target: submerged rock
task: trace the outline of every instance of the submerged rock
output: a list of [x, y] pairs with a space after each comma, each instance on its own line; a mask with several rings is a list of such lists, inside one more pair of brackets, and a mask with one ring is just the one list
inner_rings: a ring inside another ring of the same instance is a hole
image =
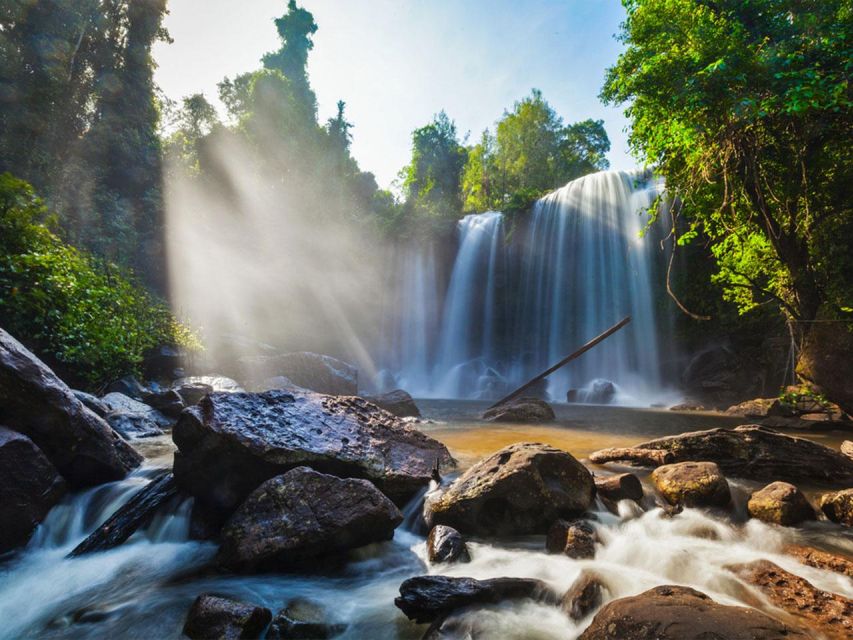
[[306, 467], [299, 467], [265, 482], [252, 493], [232, 516], [222, 530], [222, 541], [218, 557], [220, 564], [237, 571], [272, 570], [305, 565], [315, 558], [331, 557], [364, 545], [391, 539], [395, 529], [404, 519], [398, 508], [370, 482], [360, 479], [344, 479], [320, 473]]
[[375, 404], [381, 408], [399, 417], [420, 417], [421, 414], [411, 395], [407, 392], [401, 389], [397, 389], [389, 392], [374, 396], [366, 396], [365, 399]]
[[853, 526], [853, 488], [822, 495], [819, 504], [821, 510], [829, 520], [847, 526]]
[[588, 559], [595, 557], [595, 548], [596, 536], [594, 528], [588, 522], [581, 520], [568, 521], [564, 520], [557, 520], [549, 529], [546, 536], [546, 549], [548, 553], [556, 554], [560, 553], [575, 559]]
[[580, 620], [584, 618], [601, 605], [605, 588], [600, 579], [595, 573], [584, 569], [576, 579], [561, 599], [561, 608], [574, 620]]
[[483, 415], [483, 419], [492, 422], [535, 423], [553, 421], [555, 417], [554, 411], [548, 403], [538, 398], [532, 397], [522, 397], [489, 409]]
[[832, 486], [848, 486], [853, 483], [853, 460], [833, 449], [806, 439], [786, 435], [758, 425], [743, 425], [730, 430], [719, 428], [665, 437], [640, 444], [632, 448], [605, 450], [591, 454], [590, 460], [600, 463], [615, 461], [634, 462], [645, 465], [655, 462], [646, 454], [650, 451], [660, 451], [666, 454], [666, 462], [703, 461], [715, 462], [727, 474], [757, 480], [798, 482], [803, 481]]
[[745, 582], [758, 588], [768, 598], [771, 603], [802, 623], [804, 628], [816, 633], [828, 640], [847, 640], [853, 637], [853, 601], [845, 597], [818, 589], [806, 580], [787, 571], [767, 560], [758, 560], [751, 563], [729, 567]]
[[747, 508], [751, 517], [770, 523], [785, 526], [793, 526], [805, 521], [815, 519], [815, 512], [804, 495], [792, 484], [779, 481], [770, 484], [752, 494], [748, 502]]
[[717, 464], [710, 462], [683, 462], [658, 467], [651, 476], [657, 488], [670, 505], [682, 505], [686, 507], [725, 507], [731, 502], [731, 495], [727, 480], [721, 472]]
[[173, 438], [179, 449], [175, 456], [174, 472], [179, 485], [211, 509], [228, 515], [262, 482], [298, 466], [307, 466], [343, 477], [361, 477], [371, 481], [398, 504], [404, 504], [420, 489], [428, 485], [434, 470], [451, 466], [453, 461], [445, 446], [361, 398], [338, 398], [316, 394], [271, 391], [263, 393], [214, 393], [207, 396], [196, 406], [185, 410], [173, 430]]
[[84, 406], [71, 390], [42, 362], [9, 334], [0, 329], [0, 423], [29, 437], [74, 488], [121, 479], [143, 459], [101, 418]]
[[353, 365], [329, 356], [308, 352], [295, 352], [271, 356], [256, 356], [240, 358], [239, 365], [252, 386], [272, 377], [284, 376], [297, 386], [327, 395], [355, 396], [358, 392], [358, 370]]
[[496, 578], [485, 580], [478, 580], [466, 577], [454, 577], [427, 575], [407, 579], [400, 585], [400, 596], [395, 599], [394, 603], [408, 618], [419, 623], [426, 623], [440, 619], [458, 609], [474, 605], [495, 604], [507, 600], [530, 599], [555, 605], [558, 600], [556, 594], [542, 581], [533, 579], [515, 578]]
[[269, 609], [209, 594], [201, 594], [194, 602], [189, 612], [182, 632], [193, 640], [250, 640], [259, 638], [272, 619], [272, 615]]
[[504, 448], [473, 466], [447, 488], [443, 493], [430, 495], [425, 504], [425, 518], [429, 525], [444, 524], [455, 528], [464, 533], [479, 535], [503, 535], [544, 533], [556, 519], [579, 515], [590, 507], [596, 492], [591, 474], [569, 453], [544, 444], [518, 443]]
[[0, 426], [0, 554], [26, 544], [38, 524], [42, 522], [51, 508], [61, 499], [65, 492], [65, 483], [56, 469], [30, 439], [19, 433]]
[[743, 607], [721, 605], [699, 591], [686, 587], [666, 585], [653, 588], [638, 595], [615, 600], [605, 605], [595, 616], [589, 627], [579, 636], [579, 640], [779, 640], [794, 638], [804, 639], [808, 636], [756, 610]]
[[323, 640], [337, 636], [346, 630], [347, 624], [329, 622], [328, 614], [323, 607], [309, 600], [299, 598], [291, 601], [276, 615], [266, 636], [266, 640]]
[[443, 525], [437, 525], [430, 530], [426, 541], [428, 559], [431, 564], [440, 563], [470, 562], [470, 555], [467, 546], [461, 534], [451, 527]]

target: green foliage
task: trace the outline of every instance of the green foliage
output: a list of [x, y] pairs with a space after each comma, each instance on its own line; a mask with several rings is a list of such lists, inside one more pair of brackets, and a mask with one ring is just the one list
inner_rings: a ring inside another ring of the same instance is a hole
[[853, 290], [851, 207], [848, 191], [851, 183], [851, 96], [849, 84], [853, 63], [850, 35], [853, 10], [851, 0], [722, 0], [702, 3], [691, 0], [624, 0], [628, 15], [621, 36], [627, 47], [609, 73], [601, 96], [610, 103], [628, 103], [626, 111], [632, 123], [631, 144], [637, 156], [665, 177], [670, 196], [679, 199], [690, 232], [710, 240], [719, 268], [716, 279], [744, 313], [769, 300], [782, 307], [790, 319], [809, 322], [826, 302], [836, 309], [852, 306]]
[[117, 267], [63, 243], [51, 229], [55, 221], [29, 184], [6, 173], [0, 175], [0, 325], [75, 380], [83, 381], [94, 387], [126, 374], [138, 371], [146, 350], [159, 344], [170, 343], [195, 349], [201, 346], [191, 330], [176, 321], [166, 305]]
[[570, 180], [609, 167], [605, 155], [611, 146], [601, 121], [588, 120], [566, 126], [538, 90], [533, 90], [530, 96], [515, 103], [512, 111], [506, 112], [498, 122], [494, 136], [487, 131], [483, 133], [479, 143], [470, 148], [462, 180], [462, 197], [465, 211], [483, 211], [489, 209], [517, 208], [520, 204], [561, 186]]
[[281, 49], [264, 55], [263, 62], [265, 68], [278, 71], [291, 82], [296, 99], [316, 118], [316, 98], [309, 84], [307, 72], [308, 55], [313, 46], [312, 37], [318, 28], [311, 13], [305, 9], [297, 6], [295, 0], [289, 0], [287, 13], [274, 21], [282, 42]]

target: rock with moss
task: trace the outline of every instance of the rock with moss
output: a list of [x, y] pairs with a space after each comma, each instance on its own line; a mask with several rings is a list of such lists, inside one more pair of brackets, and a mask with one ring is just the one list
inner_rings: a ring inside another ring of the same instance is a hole
[[750, 516], [765, 522], [785, 526], [794, 526], [808, 520], [815, 520], [815, 512], [806, 498], [794, 484], [778, 481], [768, 485], [752, 494], [747, 505]]
[[732, 501], [728, 483], [717, 465], [711, 462], [684, 462], [660, 466], [652, 474], [652, 479], [663, 497], [672, 505], [682, 505], [686, 507], [725, 507]]
[[847, 526], [853, 526], [853, 488], [843, 490], [822, 495], [819, 504], [821, 510], [830, 521]]

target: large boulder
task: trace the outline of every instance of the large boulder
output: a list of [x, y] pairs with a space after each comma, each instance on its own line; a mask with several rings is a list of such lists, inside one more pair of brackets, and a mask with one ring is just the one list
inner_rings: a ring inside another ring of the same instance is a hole
[[837, 523], [848, 526], [853, 526], [853, 488], [822, 495], [819, 504], [821, 510], [828, 519]]
[[432, 622], [445, 616], [458, 609], [475, 605], [495, 604], [508, 600], [530, 599], [553, 604], [557, 603], [557, 596], [544, 582], [535, 579], [515, 578], [497, 578], [482, 580], [465, 577], [451, 577], [436, 575], [426, 575], [407, 579], [400, 585], [400, 596], [395, 599], [394, 603], [408, 618], [420, 623]]
[[26, 544], [35, 528], [46, 516], [49, 511], [61, 498], [65, 491], [65, 482], [51, 463], [28, 437], [0, 426], [0, 524], [0, 554]]
[[702, 404], [722, 408], [727, 407], [746, 398], [758, 396], [762, 390], [762, 384], [755, 372], [755, 362], [739, 354], [736, 349], [725, 346], [715, 346], [703, 350], [692, 356], [682, 375], [682, 386], [689, 396]]
[[544, 444], [530, 443], [519, 443], [504, 448], [470, 468], [443, 492], [430, 495], [425, 502], [425, 517], [429, 525], [444, 524], [455, 528], [464, 533], [479, 535], [505, 535], [545, 533], [550, 525], [559, 518], [579, 515], [589, 508], [594, 499], [595, 489], [592, 474], [569, 453]]
[[483, 415], [483, 419], [492, 422], [530, 423], [548, 422], [555, 420], [554, 411], [548, 403], [538, 398], [532, 397], [522, 397], [489, 409]]
[[849, 414], [853, 414], [853, 332], [849, 331], [846, 325], [829, 322], [818, 322], [812, 324], [800, 350], [796, 370], [799, 377], [810, 383], [813, 389], [822, 393]]
[[810, 637], [756, 610], [743, 607], [721, 605], [699, 591], [686, 587], [668, 585], [656, 587], [638, 595], [614, 600], [603, 607], [595, 616], [587, 629], [579, 636], [579, 640], [784, 640]]
[[179, 450], [175, 454], [174, 474], [179, 485], [210, 509], [226, 514], [231, 513], [261, 482], [299, 466], [309, 466], [323, 472], [345, 477], [367, 478], [398, 504], [404, 504], [420, 489], [428, 485], [434, 470], [451, 466], [453, 461], [445, 446], [363, 399], [355, 397], [339, 398], [310, 393], [294, 393], [278, 390], [262, 393], [214, 393], [207, 396], [196, 406], [184, 410], [171, 435]]
[[149, 405], [117, 392], [111, 392], [101, 398], [101, 402], [108, 407], [109, 411], [106, 416], [107, 421], [113, 429], [127, 439], [151, 437], [162, 434], [164, 429], [170, 428], [175, 421]]
[[0, 423], [28, 436], [73, 487], [93, 485], [122, 478], [131, 470], [140, 464], [142, 458], [101, 418], [84, 406], [69, 387], [62, 382], [44, 363], [6, 332], [0, 329]]
[[210, 594], [201, 594], [194, 602], [189, 612], [182, 632], [192, 640], [248, 640], [259, 638], [272, 619], [272, 614], [269, 609]]
[[731, 502], [731, 495], [727, 480], [721, 472], [717, 464], [710, 462], [693, 462], [689, 461], [661, 466], [655, 469], [651, 476], [658, 490], [671, 505], [681, 505], [687, 507], [725, 507]]
[[816, 519], [814, 510], [806, 498], [795, 485], [785, 482], [778, 481], [768, 485], [752, 494], [746, 506], [751, 517], [770, 523], [785, 526], [794, 526], [804, 521]]
[[389, 392], [373, 396], [365, 396], [366, 399], [392, 414], [401, 417], [420, 417], [421, 414], [411, 395], [407, 392], [401, 389], [397, 389]]
[[[713, 461], [727, 474], [751, 479], [772, 481], [779, 480], [796, 483], [802, 481], [830, 486], [849, 486], [853, 481], [853, 460], [838, 451], [807, 439], [790, 436], [756, 425], [745, 425], [730, 429], [716, 428], [660, 438], [628, 448], [604, 450], [591, 454], [590, 461], [599, 464], [615, 461], [634, 462], [645, 466], [688, 461]], [[657, 451], [665, 454], [658, 463], [647, 454]]]
[[367, 544], [391, 539], [395, 528], [402, 522], [402, 515], [397, 507], [371, 483], [362, 479], [344, 479], [318, 472], [306, 467], [299, 467], [265, 482], [258, 487], [229, 519], [222, 531], [222, 540], [218, 557], [220, 564], [235, 571], [270, 570], [302, 566], [317, 558], [332, 557]]
[[332, 395], [353, 396], [358, 394], [358, 369], [350, 364], [330, 356], [307, 352], [295, 352], [271, 356], [255, 356], [240, 358], [239, 363], [244, 378], [253, 387], [265, 380], [279, 376], [287, 377], [294, 385], [323, 394]]

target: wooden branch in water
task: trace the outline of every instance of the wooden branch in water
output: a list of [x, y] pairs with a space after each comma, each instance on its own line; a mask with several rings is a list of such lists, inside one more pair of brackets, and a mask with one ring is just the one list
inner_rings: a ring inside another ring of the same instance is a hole
[[595, 464], [601, 464], [609, 462], [626, 462], [640, 466], [646, 466], [657, 467], [662, 465], [671, 463], [674, 457], [670, 451], [657, 449], [629, 448], [609, 448], [600, 450], [593, 453], [589, 456], [589, 461]]
[[167, 472], [151, 481], [118, 510], [73, 550], [68, 554], [69, 558], [93, 552], [107, 550], [123, 544], [136, 530], [150, 522], [156, 511], [168, 500], [177, 494], [177, 488], [172, 474]]
[[526, 390], [555, 371], [567, 364], [595, 346], [625, 326], [631, 321], [631, 317], [627, 316], [621, 321], [598, 336], [594, 338], [577, 350], [550, 367], [489, 407], [488, 409], [494, 408], [506, 403], [522, 394]]

